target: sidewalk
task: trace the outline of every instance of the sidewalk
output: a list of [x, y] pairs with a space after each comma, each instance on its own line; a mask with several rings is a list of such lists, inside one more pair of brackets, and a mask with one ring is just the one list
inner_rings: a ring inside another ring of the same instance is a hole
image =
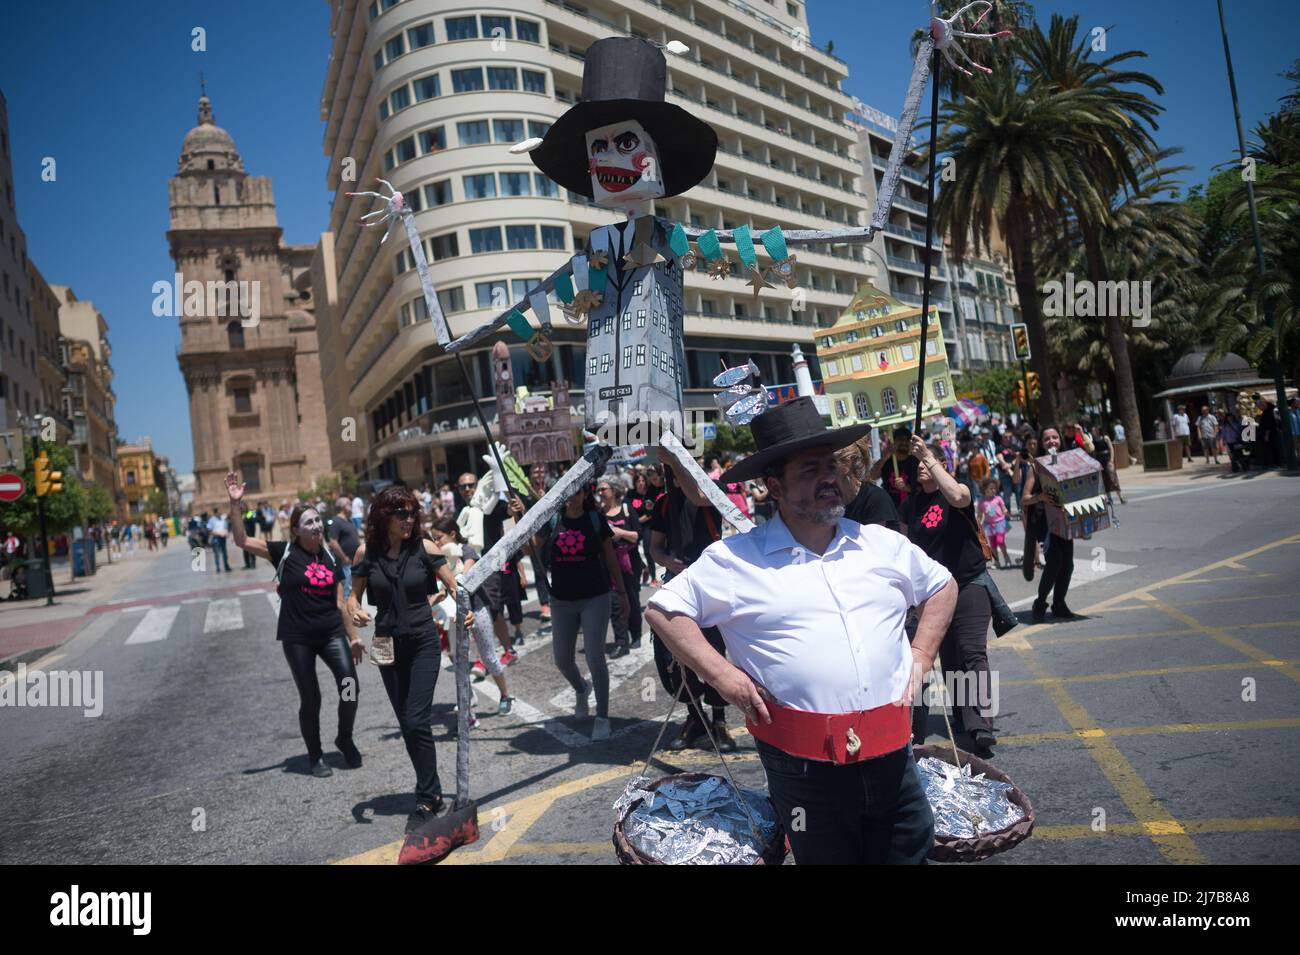
[[16, 601], [0, 600], [0, 670], [13, 668], [20, 662], [27, 662], [64, 642], [88, 622], [90, 610], [109, 602], [120, 589], [144, 573], [164, 551], [138, 548], [133, 555], [115, 556], [111, 565], [107, 563], [104, 551], [97, 552], [96, 574], [69, 582], [69, 567], [66, 559], [53, 563], [51, 568], [55, 593], [53, 605], [47, 605], [44, 598]]
[[1181, 470], [1144, 470], [1141, 465], [1133, 464], [1129, 467], [1117, 471], [1119, 483], [1126, 493], [1131, 490], [1161, 487], [1192, 486], [1217, 480], [1253, 480], [1281, 476], [1286, 472], [1276, 468], [1265, 470], [1254, 468], [1247, 472], [1232, 473], [1226, 455], [1221, 455], [1219, 465], [1212, 462], [1207, 464], [1199, 457], [1194, 460], [1184, 460]]

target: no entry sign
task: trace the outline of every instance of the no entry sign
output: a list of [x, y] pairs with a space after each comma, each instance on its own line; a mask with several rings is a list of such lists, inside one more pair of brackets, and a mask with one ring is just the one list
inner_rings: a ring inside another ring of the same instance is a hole
[[21, 476], [15, 473], [5, 472], [0, 474], [0, 501], [10, 502], [15, 501], [23, 495], [26, 489], [25, 484]]

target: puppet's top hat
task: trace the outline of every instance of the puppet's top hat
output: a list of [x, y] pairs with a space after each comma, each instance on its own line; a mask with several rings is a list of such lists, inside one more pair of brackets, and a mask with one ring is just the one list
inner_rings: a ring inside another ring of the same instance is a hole
[[570, 191], [593, 197], [585, 139], [586, 132], [626, 119], [638, 121], [654, 140], [659, 152], [659, 164], [666, 197], [681, 194], [704, 179], [714, 164], [718, 138], [712, 127], [675, 104], [665, 102], [667, 64], [661, 48], [636, 37], [614, 37], [597, 40], [585, 54], [581, 100], [557, 119], [539, 145], [529, 153], [534, 164], [551, 179]]
[[828, 446], [837, 450], [845, 447], [869, 433], [873, 427], [869, 424], [861, 424], [833, 429], [828, 429], [811, 396], [804, 396], [769, 409], [752, 420], [751, 427], [757, 450], [722, 474], [722, 480], [730, 483], [758, 478], [766, 465], [812, 447]]

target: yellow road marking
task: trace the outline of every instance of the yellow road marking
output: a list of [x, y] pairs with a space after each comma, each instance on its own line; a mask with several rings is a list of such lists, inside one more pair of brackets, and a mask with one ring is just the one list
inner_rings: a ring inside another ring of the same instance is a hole
[[1172, 581], [1164, 586], [1187, 584], [1192, 584], [1212, 582], [1240, 582], [1257, 578], [1278, 576], [1277, 572], [1257, 572], [1246, 575], [1235, 575], [1219, 577], [1209, 577]]
[[1153, 725], [1126, 727], [1108, 727], [1104, 730], [1059, 731], [1029, 734], [1017, 734], [998, 737], [998, 745], [1031, 745], [1039, 743], [1072, 740], [1092, 734], [1118, 737], [1180, 733], [1193, 733], [1293, 728], [1300, 728], [1300, 719], [1292, 718], [1264, 719], [1265, 720]]
[[[1268, 816], [1243, 818], [1217, 818], [1198, 820], [1183, 820], [1179, 825], [1186, 833], [1201, 834], [1283, 831], [1300, 830], [1300, 816]], [[1119, 822], [1108, 824], [1105, 830], [1095, 830], [1089, 825], [1035, 826], [1031, 837], [1055, 841], [1073, 840], [1109, 836], [1147, 836], [1151, 834], [1149, 828], [1142, 823]]]
[[[1036, 640], [1036, 645], [1040, 647], [1054, 647], [1060, 645], [1069, 645], [1137, 639], [1203, 635], [1200, 629], [1180, 628], [1167, 630], [1126, 633]], [[1289, 627], [1300, 626], [1300, 619], [1246, 624], [1233, 623], [1233, 629], [1278, 629]], [[1156, 609], [1144, 603], [1138, 609]], [[998, 645], [992, 645], [989, 650], [997, 649]], [[1179, 603], [1178, 607], [1187, 606]]]
[[1024, 679], [1001, 680], [1000, 685], [1008, 686], [1062, 684], [1073, 684], [1175, 674], [1210, 672], [1248, 668], [1259, 663], [1283, 670], [1295, 664], [1300, 664], [1300, 660], [1287, 661], [1272, 659], [1259, 659], [1254, 663], [1247, 661], [1138, 670], [1069, 676], [1048, 676]]
[[1231, 635], [1225, 628], [1209, 626], [1201, 623], [1189, 615], [1149, 594], [1143, 594], [1142, 599], [1191, 628], [1196, 629], [1223, 645], [1238, 651], [1259, 663], [1273, 667], [1294, 680], [1300, 683], [1300, 670], [1287, 662], [1278, 660], [1266, 652]]

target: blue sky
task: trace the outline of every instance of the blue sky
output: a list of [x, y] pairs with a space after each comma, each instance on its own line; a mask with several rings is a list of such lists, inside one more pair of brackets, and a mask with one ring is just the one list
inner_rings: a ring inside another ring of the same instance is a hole
[[[167, 248], [167, 180], [174, 174], [181, 140], [196, 121], [199, 70], [205, 73], [217, 123], [231, 132], [251, 174], [271, 176], [286, 242], [313, 243], [329, 220], [319, 101], [329, 47], [329, 7], [321, 0], [243, 0], [15, 3], [9, 0], [0, 34], [0, 87], [7, 98], [17, 211], [32, 257], [50, 282], [71, 285], [80, 297], [95, 300], [110, 325], [119, 430], [130, 441], [147, 434], [182, 474], [193, 466], [187, 400], [175, 353], [179, 338], [175, 320], [153, 316], [151, 286], [174, 272]], [[1166, 85], [1159, 144], [1185, 146], [1189, 184], [1207, 179], [1212, 166], [1231, 158], [1236, 141], [1213, 0], [1080, 0], [1072, 5], [1041, 0], [1034, 6], [1044, 23], [1052, 12], [1080, 13], [1082, 27], [1108, 26], [1108, 52], [1139, 47], [1150, 54], [1139, 66]], [[812, 40], [822, 46], [829, 37], [851, 70], [846, 90], [883, 111], [898, 113], [910, 71], [909, 37], [929, 17], [926, 0], [809, 0]], [[1295, 6], [1287, 0], [1230, 0], [1226, 6], [1246, 130], [1275, 108], [1287, 85], [1279, 76], [1299, 55], [1291, 28]], [[41, 182], [41, 161], [49, 155], [57, 160], [57, 181]], [[191, 51], [191, 30], [205, 28], [207, 52]]]

